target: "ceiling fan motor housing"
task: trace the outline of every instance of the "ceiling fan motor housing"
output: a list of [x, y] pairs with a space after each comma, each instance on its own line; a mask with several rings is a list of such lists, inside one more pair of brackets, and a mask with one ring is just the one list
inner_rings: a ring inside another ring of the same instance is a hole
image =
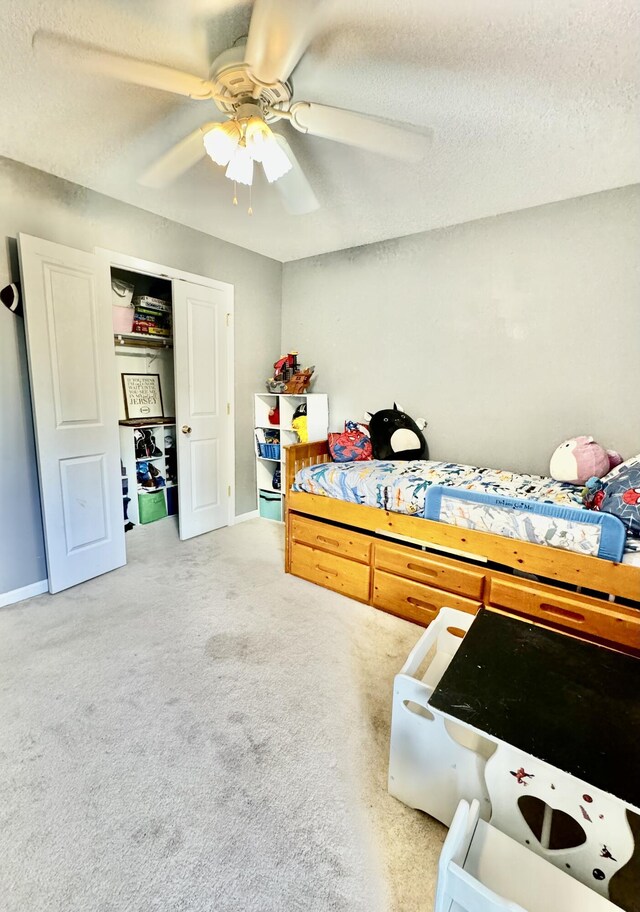
[[[279, 119], [279, 113], [270, 110], [271, 106], [278, 104], [287, 106], [293, 94], [290, 82], [280, 82], [267, 86], [259, 85], [259, 95], [255, 97], [257, 83], [251, 78], [248, 65], [244, 62], [245, 44], [240, 44], [225, 51], [213, 62], [210, 73], [210, 79], [215, 85], [216, 94], [222, 97], [215, 100], [217, 107], [230, 117], [247, 116], [256, 113], [268, 122], [273, 122]], [[259, 111], [252, 111], [248, 114], [239, 114], [239, 106], [245, 107], [248, 103], [258, 107]]]

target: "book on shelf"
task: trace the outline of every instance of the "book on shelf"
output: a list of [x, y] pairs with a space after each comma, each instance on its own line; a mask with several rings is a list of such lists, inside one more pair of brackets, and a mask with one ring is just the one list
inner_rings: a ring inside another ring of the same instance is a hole
[[168, 338], [171, 334], [170, 328], [154, 322], [145, 317], [143, 319], [136, 313], [133, 324], [133, 331], [145, 335], [153, 335]]
[[171, 319], [171, 314], [149, 308], [138, 306], [134, 308], [135, 313], [143, 315], [148, 318], [167, 323], [170, 323]]
[[136, 309], [141, 308], [157, 312], [170, 314], [172, 309], [171, 304], [160, 299], [155, 298], [148, 296], [140, 295], [133, 297], [132, 302]]
[[171, 333], [171, 328], [165, 325], [149, 322], [145, 319], [137, 317], [134, 321], [134, 327], [139, 326], [138, 332], [169, 336]]

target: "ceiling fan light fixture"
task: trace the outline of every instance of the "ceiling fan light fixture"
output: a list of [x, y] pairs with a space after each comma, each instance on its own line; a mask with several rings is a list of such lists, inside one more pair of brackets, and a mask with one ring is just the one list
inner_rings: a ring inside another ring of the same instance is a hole
[[269, 182], [273, 182], [280, 178], [292, 168], [292, 164], [286, 154], [278, 144], [272, 131], [262, 118], [258, 116], [253, 116], [248, 119], [245, 131], [245, 140], [248, 151], [254, 161], [262, 163], [265, 173]]
[[253, 160], [246, 145], [238, 145], [226, 169], [225, 176], [229, 179], [245, 185], [251, 186], [253, 178]]
[[209, 131], [204, 135], [204, 144], [207, 153], [215, 163], [224, 166], [228, 165], [232, 159], [238, 148], [242, 134], [239, 125], [234, 121], [228, 121], [224, 123], [217, 124]]
[[269, 139], [273, 137], [270, 129], [262, 118], [254, 115], [248, 119], [245, 130], [245, 142], [251, 156], [254, 161], [261, 162], [265, 147], [269, 143]]
[[276, 140], [273, 133], [269, 130], [270, 134], [269, 140], [264, 143], [261, 162], [268, 181], [272, 183], [282, 177], [292, 169], [292, 163], [289, 158]]

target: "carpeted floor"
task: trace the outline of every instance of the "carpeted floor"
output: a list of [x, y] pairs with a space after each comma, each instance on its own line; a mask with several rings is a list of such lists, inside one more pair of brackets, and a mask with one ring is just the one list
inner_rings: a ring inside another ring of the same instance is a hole
[[425, 815], [402, 806], [385, 792], [392, 677], [421, 632], [417, 627], [282, 573], [282, 527], [258, 519], [181, 544], [172, 519], [130, 533], [128, 566], [53, 597], [46, 595], [0, 610], [0, 894], [5, 912], [206, 912], [428, 912], [432, 907], [436, 865], [445, 829]]

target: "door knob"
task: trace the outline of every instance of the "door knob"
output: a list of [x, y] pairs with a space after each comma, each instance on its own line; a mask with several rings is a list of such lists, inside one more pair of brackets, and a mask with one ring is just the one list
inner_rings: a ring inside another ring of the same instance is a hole
[[185, 434], [189, 434], [193, 431], [191, 427], [187, 425], [183, 425], [182, 428], [182, 433]]

